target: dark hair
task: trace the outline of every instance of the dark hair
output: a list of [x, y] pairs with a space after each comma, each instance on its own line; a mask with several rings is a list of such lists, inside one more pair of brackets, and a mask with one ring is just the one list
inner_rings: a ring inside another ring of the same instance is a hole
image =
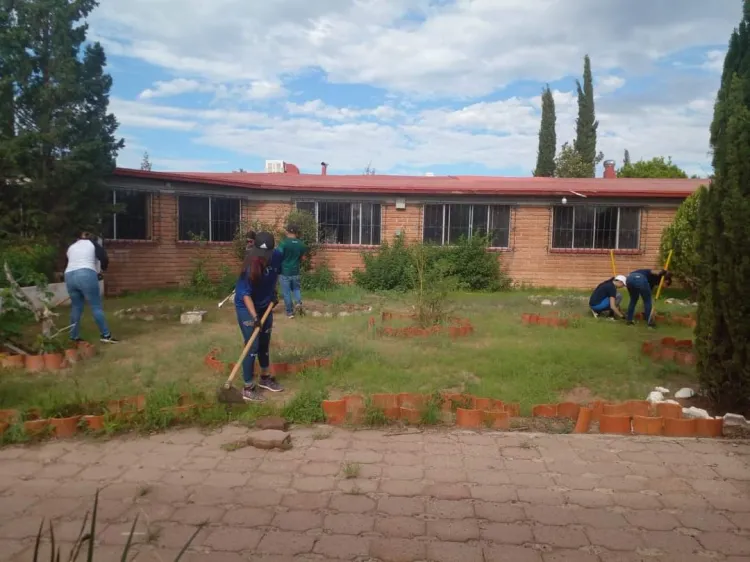
[[296, 235], [294, 236], [299, 235], [299, 227], [295, 224], [290, 223], [287, 227], [286, 230], [287, 232]]
[[258, 256], [247, 255], [243, 261], [241, 275], [247, 275], [248, 278], [252, 285], [256, 285], [259, 281], [268, 262], [266, 258]]
[[246, 240], [249, 240], [254, 241], [256, 237], [256, 234], [254, 230], [249, 230], [246, 234]]

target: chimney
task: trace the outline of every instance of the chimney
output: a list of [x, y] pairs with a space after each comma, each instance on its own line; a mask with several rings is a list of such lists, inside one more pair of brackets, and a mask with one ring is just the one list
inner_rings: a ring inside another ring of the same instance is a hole
[[328, 164], [325, 162], [321, 162], [321, 175], [325, 176], [326, 174], [327, 176], [327, 170]]
[[616, 179], [617, 177], [615, 167], [615, 160], [605, 160], [603, 164], [604, 167], [603, 178], [608, 179]]

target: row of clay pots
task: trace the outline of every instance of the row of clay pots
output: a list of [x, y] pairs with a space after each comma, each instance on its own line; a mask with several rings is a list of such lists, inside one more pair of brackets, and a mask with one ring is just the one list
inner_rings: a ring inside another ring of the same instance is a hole
[[[269, 371], [274, 375], [278, 375], [295, 374], [306, 369], [315, 368], [330, 368], [332, 364], [332, 358], [314, 358], [300, 363], [271, 363]], [[232, 369], [236, 363], [223, 363], [217, 356], [220, 350], [216, 349], [212, 349], [204, 358], [204, 364], [213, 370], [224, 373], [227, 368]]]
[[644, 416], [610, 415], [602, 414], [599, 419], [600, 433], [615, 434], [631, 434], [676, 437], [721, 437], [723, 433], [723, 418], [695, 419], [687, 419], [668, 417], [650, 417]]
[[56, 371], [72, 365], [83, 359], [89, 358], [95, 356], [95, 347], [83, 341], [77, 348], [66, 349], [63, 353], [48, 353], [36, 355], [12, 355], [3, 357], [0, 361], [0, 366], [8, 368], [23, 368], [29, 372]]
[[532, 411], [532, 417], [566, 418], [574, 420], [578, 418], [580, 410], [580, 405], [572, 402], [562, 402], [564, 403], [552, 404], [544, 404], [533, 406]]
[[[690, 315], [684, 316], [675, 315], [669, 316], [658, 313], [654, 315], [654, 321], [657, 323], [671, 325], [676, 325], [694, 329], [697, 324], [697, 320]], [[645, 320], [645, 314], [641, 312], [635, 315], [635, 318], [641, 320]]]
[[643, 342], [641, 350], [642, 354], [648, 356], [657, 361], [673, 361], [680, 365], [688, 366], [696, 364], [697, 358], [694, 352], [681, 348], [668, 347], [650, 342]]
[[[57, 438], [69, 438], [74, 436], [77, 432], [80, 425], [84, 425], [88, 430], [95, 431], [102, 431], [104, 428], [104, 415], [78, 415], [62, 418], [30, 419], [23, 422], [24, 432], [30, 437], [36, 437], [48, 434]], [[20, 418], [19, 412], [15, 410], [0, 410], [0, 437], [13, 424], [18, 422]]]
[[567, 328], [570, 324], [568, 318], [561, 318], [554, 316], [547, 317], [535, 314], [524, 313], [522, 316], [522, 323], [525, 325], [540, 325], [545, 326]]

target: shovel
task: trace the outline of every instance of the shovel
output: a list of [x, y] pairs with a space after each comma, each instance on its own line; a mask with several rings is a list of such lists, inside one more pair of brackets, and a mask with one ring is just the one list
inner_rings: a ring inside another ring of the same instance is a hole
[[266, 321], [274, 307], [272, 302], [262, 317], [261, 322], [261, 326], [255, 329], [245, 346], [242, 352], [234, 366], [226, 382], [217, 391], [217, 401], [221, 403], [244, 403], [244, 399], [240, 390], [232, 386], [232, 382], [241, 368], [243, 362], [255, 340], [258, 336], [263, 325], [265, 325]]

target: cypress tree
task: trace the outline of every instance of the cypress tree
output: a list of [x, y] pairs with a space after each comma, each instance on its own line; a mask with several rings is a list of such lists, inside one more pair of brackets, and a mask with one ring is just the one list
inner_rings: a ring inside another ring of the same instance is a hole
[[553, 177], [555, 169], [556, 137], [556, 116], [554, 99], [549, 86], [546, 86], [542, 93], [542, 111], [540, 128], [539, 133], [539, 141], [536, 167], [533, 175], [539, 177]]
[[624, 154], [623, 162], [623, 166], [628, 166], [631, 164], [631, 160], [629, 152], [629, 150], [625, 149]]
[[588, 170], [586, 177], [594, 177], [596, 164], [599, 160], [596, 150], [597, 131], [598, 123], [595, 118], [595, 109], [593, 81], [590, 58], [586, 54], [584, 62], [583, 85], [577, 80], [578, 113], [574, 148], [586, 163], [590, 163], [590, 174]]
[[713, 153], [714, 179], [700, 206], [697, 233], [697, 247], [700, 260], [698, 280], [699, 291], [698, 323], [696, 333], [696, 347], [698, 355], [698, 370], [701, 384], [715, 404], [724, 411], [743, 413], [750, 411], [750, 0], [744, 0], [744, 18], [731, 37], [716, 102], [710, 137]]

